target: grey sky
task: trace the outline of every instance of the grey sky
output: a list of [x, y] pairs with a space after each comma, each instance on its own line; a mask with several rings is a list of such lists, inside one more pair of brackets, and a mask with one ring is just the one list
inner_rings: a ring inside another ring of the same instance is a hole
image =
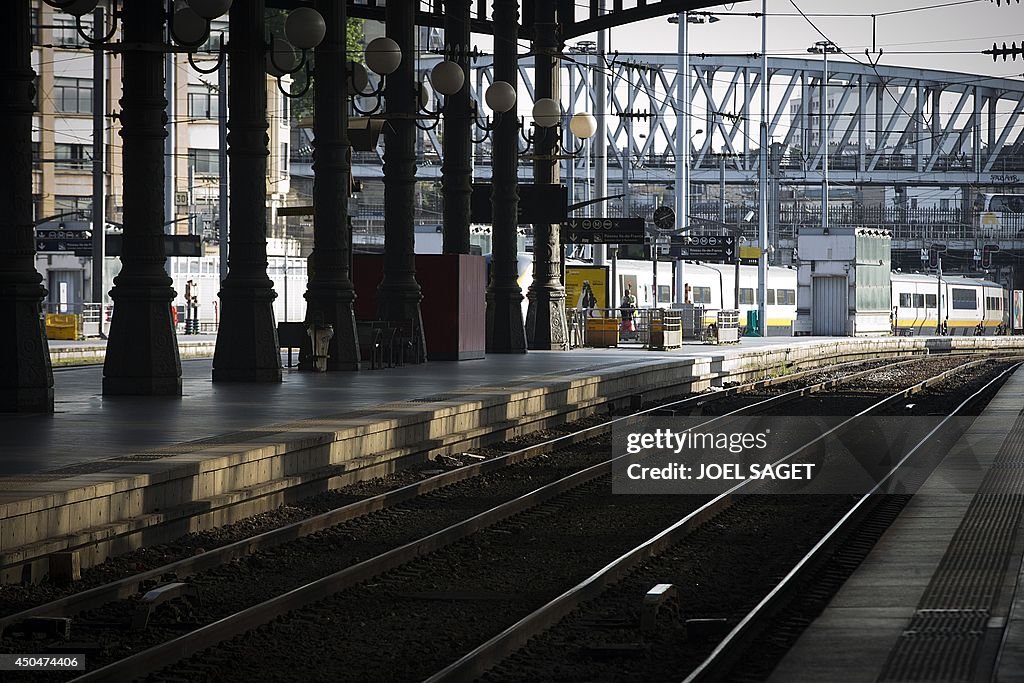
[[[990, 55], [958, 53], [962, 51], [975, 52], [989, 48], [993, 42], [1020, 43], [1024, 38], [1024, 5], [999, 6], [988, 0], [976, 0], [961, 5], [877, 17], [877, 45], [885, 51], [881, 64], [941, 69], [1020, 79], [1024, 74], [1024, 60], [993, 63]], [[949, 0], [795, 0], [796, 6], [803, 10], [824, 34], [859, 61], [865, 61], [864, 49], [871, 47], [872, 25], [870, 14], [879, 14], [918, 7], [946, 4]], [[689, 35], [690, 53], [753, 53], [761, 50], [761, 19], [741, 15], [762, 10], [760, 0], [724, 4], [710, 9], [723, 18], [713, 25], [691, 25]], [[800, 15], [789, 0], [768, 0], [768, 54], [784, 56], [807, 56], [806, 48], [822, 38], [820, 34]], [[660, 18], [613, 30], [612, 48], [624, 52], [676, 52], [676, 27]], [[860, 17], [829, 17], [812, 15], [829, 13], [864, 14]], [[905, 51], [939, 51], [945, 54], [897, 54]], [[847, 59], [839, 54], [835, 59]]]

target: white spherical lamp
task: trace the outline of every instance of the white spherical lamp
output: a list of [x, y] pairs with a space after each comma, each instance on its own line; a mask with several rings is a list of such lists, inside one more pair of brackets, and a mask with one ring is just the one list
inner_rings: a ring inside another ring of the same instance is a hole
[[550, 98], [540, 98], [535, 103], [533, 109], [533, 118], [537, 126], [544, 128], [551, 128], [558, 124], [561, 118], [561, 112], [559, 103]]
[[452, 61], [445, 60], [434, 66], [431, 72], [431, 82], [434, 88], [443, 95], [453, 95], [457, 93], [462, 89], [465, 79], [465, 75], [460, 65]]
[[495, 81], [486, 89], [484, 97], [487, 106], [493, 111], [499, 113], [504, 113], [510, 110], [515, 106], [516, 100], [516, 94], [515, 90], [509, 83], [502, 81]]
[[362, 64], [352, 61], [348, 61], [349, 77], [347, 87], [349, 96], [354, 96], [367, 93], [369, 86], [369, 78], [367, 70]]
[[207, 36], [208, 22], [188, 6], [183, 6], [174, 13], [171, 26], [173, 38], [181, 45], [190, 46], [196, 46], [201, 44], [205, 41]]
[[274, 77], [279, 78], [294, 71], [299, 65], [299, 57], [295, 48], [286, 40], [279, 38], [275, 38], [271, 48], [266, 57], [266, 69], [267, 73]]
[[187, 5], [199, 15], [206, 19], [215, 19], [227, 13], [231, 6], [233, 0], [188, 0]]
[[581, 112], [571, 116], [569, 127], [572, 134], [579, 139], [589, 139], [596, 133], [597, 125], [596, 118], [591, 114], [587, 112]]
[[378, 74], [385, 75], [393, 73], [401, 65], [402, 55], [400, 47], [393, 39], [386, 37], [378, 37], [368, 44], [365, 53], [366, 63], [370, 70]]
[[326, 24], [321, 14], [315, 9], [308, 7], [299, 7], [289, 12], [285, 24], [285, 35], [291, 44], [300, 49], [309, 49], [314, 48], [322, 42], [326, 33]]

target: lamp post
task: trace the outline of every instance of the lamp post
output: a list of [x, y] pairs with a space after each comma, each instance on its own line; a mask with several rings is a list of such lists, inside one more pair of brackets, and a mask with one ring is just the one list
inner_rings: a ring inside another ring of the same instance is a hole
[[[689, 209], [691, 149], [690, 118], [691, 101], [689, 56], [688, 45], [688, 24], [709, 24], [718, 22], [719, 18], [709, 13], [699, 12], [681, 12], [668, 18], [669, 23], [677, 24], [678, 28], [677, 36], [678, 48], [676, 90], [676, 103], [677, 133], [675, 141], [675, 209], [679, 222], [678, 229], [685, 229], [688, 224]], [[674, 286], [676, 303], [685, 303], [683, 259], [679, 259], [676, 265]]]
[[823, 151], [822, 158], [821, 220], [821, 226], [823, 230], [828, 228], [828, 165], [829, 149], [826, 101], [828, 76], [828, 54], [840, 52], [839, 48], [831, 41], [822, 39], [807, 49], [808, 53], [815, 54], [823, 54], [823, 70], [820, 88], [819, 100], [819, 136]]

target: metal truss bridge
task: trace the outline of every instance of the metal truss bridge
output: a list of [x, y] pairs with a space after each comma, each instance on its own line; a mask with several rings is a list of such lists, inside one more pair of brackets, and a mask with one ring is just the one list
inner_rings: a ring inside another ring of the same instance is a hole
[[[830, 61], [826, 93], [828, 134], [820, 136], [819, 101], [823, 71], [821, 60], [797, 58], [770, 58], [769, 138], [774, 141], [772, 174], [785, 185], [820, 184], [827, 139], [830, 182], [843, 185], [977, 186], [996, 189], [1024, 185], [1024, 81], [944, 71]], [[569, 52], [561, 62], [562, 105], [567, 113], [596, 110], [591, 74], [600, 67], [609, 73], [608, 148], [611, 183], [624, 174], [634, 182], [672, 182], [675, 166], [674, 142], [679, 114], [688, 108], [675, 97], [678, 74], [676, 54], [618, 54], [599, 64], [598, 55]], [[714, 183], [755, 183], [759, 167], [757, 144], [761, 85], [760, 60], [754, 57], [690, 55], [691, 131], [702, 131], [691, 137], [691, 183]], [[423, 134], [418, 178], [428, 180], [440, 177], [442, 125]], [[520, 62], [520, 112], [528, 113], [534, 97], [532, 59]], [[471, 85], [474, 99], [483, 102], [482, 92], [493, 80], [489, 56], [479, 58]], [[361, 178], [381, 178], [380, 158], [374, 153], [356, 154], [354, 173]], [[477, 146], [475, 176], [485, 181], [490, 176], [488, 141]], [[588, 161], [585, 152], [577, 157], [572, 175], [585, 178]], [[419, 66], [425, 81], [436, 60], [424, 57]]]

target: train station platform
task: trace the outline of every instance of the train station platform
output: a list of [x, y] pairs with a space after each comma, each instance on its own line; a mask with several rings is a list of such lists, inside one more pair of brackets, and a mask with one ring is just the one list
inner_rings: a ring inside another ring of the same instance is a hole
[[355, 373], [313, 373], [286, 371], [282, 384], [212, 383], [210, 359], [183, 361], [183, 397], [103, 397], [101, 366], [55, 368], [55, 415], [0, 415], [0, 580], [35, 579], [45, 574], [50, 553], [79, 550], [83, 567], [98, 563], [108, 556], [240, 519], [333, 487], [394, 472], [440, 454], [462, 453], [476, 446], [652, 398], [700, 390], [729, 381], [744, 381], [847, 360], [961, 350], [1024, 350], [1024, 337], [900, 338], [749, 338], [730, 346], [686, 345], [680, 350], [658, 352], [620, 348], [487, 356], [484, 360], [440, 362]]
[[1017, 370], [935, 470], [816, 620], [808, 627], [769, 678], [774, 683], [865, 683], [877, 681], [1020, 681], [1024, 675], [1024, 535], [1021, 528], [1024, 511], [1024, 370]]

